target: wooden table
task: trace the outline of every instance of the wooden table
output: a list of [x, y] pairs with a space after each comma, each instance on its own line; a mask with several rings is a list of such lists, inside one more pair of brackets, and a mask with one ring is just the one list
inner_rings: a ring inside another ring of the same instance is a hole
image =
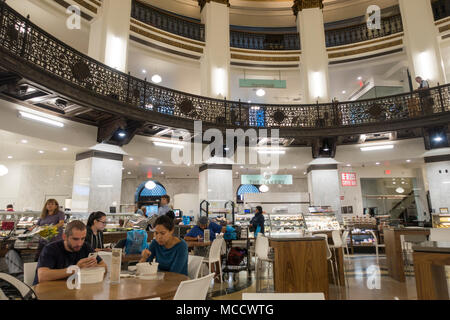
[[450, 265], [450, 242], [425, 242], [413, 247], [413, 255], [417, 294], [419, 300], [449, 300], [449, 291], [445, 267], [446, 265]]
[[200, 241], [185, 241], [187, 244], [188, 248], [201, 247], [206, 247], [211, 246], [212, 242], [204, 243], [206, 242]]
[[104, 280], [102, 283], [81, 285], [80, 290], [70, 290], [67, 288], [66, 281], [52, 281], [40, 283], [34, 287], [35, 292], [39, 300], [141, 300], [159, 297], [162, 299], [172, 299], [181, 281], [190, 280], [187, 276], [175, 273], [165, 272], [164, 280], [143, 280], [135, 278], [121, 278], [119, 284], [110, 284], [109, 280]]
[[396, 280], [401, 282], [405, 282], [404, 266], [403, 259], [400, 235], [424, 235], [429, 236], [431, 230], [424, 228], [385, 228], [384, 231], [386, 258], [389, 273], [392, 278]]
[[329, 285], [327, 261], [327, 253], [326, 244], [322, 238], [316, 237], [290, 238], [282, 237], [269, 237], [270, 245], [274, 250], [274, 280], [275, 292], [280, 293], [323, 292], [327, 300], [329, 297]]

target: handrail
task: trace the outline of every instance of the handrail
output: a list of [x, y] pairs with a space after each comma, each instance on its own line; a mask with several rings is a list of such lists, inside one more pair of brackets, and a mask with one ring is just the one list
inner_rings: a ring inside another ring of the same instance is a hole
[[198, 121], [223, 127], [290, 128], [294, 129], [305, 128], [330, 128], [349, 127], [373, 124], [381, 124], [409, 119], [417, 119], [450, 111], [450, 85], [443, 85], [427, 90], [368, 100], [305, 105], [261, 104], [247, 103], [209, 98], [182, 92], [155, 85], [109, 67], [68, 46], [43, 30], [16, 12], [2, 1], [0, 5], [0, 51], [25, 65], [27, 69], [37, 70], [41, 73], [47, 74], [67, 86], [82, 89], [94, 96], [101, 97], [149, 112], [149, 120], [155, 112], [183, 120]]

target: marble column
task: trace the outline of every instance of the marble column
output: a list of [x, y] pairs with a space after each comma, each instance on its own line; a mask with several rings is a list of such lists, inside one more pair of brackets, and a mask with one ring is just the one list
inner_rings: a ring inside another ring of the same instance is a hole
[[431, 202], [431, 208], [435, 213], [439, 213], [441, 208], [450, 208], [450, 153], [445, 155], [433, 156], [423, 158], [425, 161], [426, 173]]
[[130, 21], [132, 0], [103, 0], [102, 5], [96, 17], [91, 24], [90, 29], [89, 48], [88, 55], [93, 58], [104, 63], [109, 66], [125, 73], [127, 69], [128, 46], [130, 29]]
[[123, 154], [118, 154], [92, 150], [77, 155], [74, 172], [74, 176], [72, 198], [72, 212], [85, 212], [102, 211], [106, 213], [110, 213], [110, 207], [116, 207], [116, 212], [120, 212], [120, 207], [122, 179], [122, 174]]
[[399, 0], [404, 32], [404, 36], [405, 46], [408, 57], [409, 70], [413, 79], [417, 76], [421, 76], [422, 78], [430, 81], [430, 86], [436, 86], [438, 82], [442, 85], [446, 83], [443, 61], [440, 51], [440, 46], [438, 40], [438, 30], [434, 23], [434, 17], [430, 0]]
[[308, 190], [310, 197], [312, 206], [331, 206], [338, 219], [341, 220], [340, 197], [340, 191], [338, 170], [338, 166], [335, 164], [312, 164], [307, 168]]
[[[210, 202], [212, 207], [223, 208], [224, 202], [234, 200], [235, 196], [233, 190], [233, 176], [232, 165], [228, 164], [203, 164], [199, 170], [199, 202], [206, 200]], [[214, 205], [212, 202], [218, 202]]]
[[230, 92], [229, 82], [230, 72], [230, 29], [229, 4], [229, 0], [198, 0], [201, 10], [201, 20], [205, 27], [205, 46], [204, 53], [201, 59], [201, 95], [219, 99], [230, 98]]
[[323, 0], [295, 0], [292, 8], [297, 18], [297, 29], [300, 34], [300, 39], [302, 52], [301, 57], [301, 71], [304, 88], [304, 103], [314, 103], [317, 101], [324, 103], [330, 102], [329, 93], [328, 55], [326, 47], [324, 24], [323, 14], [322, 10], [323, 6]]

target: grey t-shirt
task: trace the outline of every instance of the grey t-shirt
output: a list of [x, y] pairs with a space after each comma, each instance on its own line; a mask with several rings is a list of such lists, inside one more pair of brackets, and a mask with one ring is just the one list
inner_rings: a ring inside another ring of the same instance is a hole
[[[38, 226], [53, 225], [54, 225], [58, 224], [60, 220], [65, 220], [65, 215], [63, 212], [59, 211], [56, 214], [52, 215], [48, 215], [46, 218], [42, 219], [40, 218], [37, 223]], [[58, 235], [51, 239], [50, 243], [51, 242], [57, 241], [62, 239], [63, 227], [59, 227], [61, 228], [58, 228]]]

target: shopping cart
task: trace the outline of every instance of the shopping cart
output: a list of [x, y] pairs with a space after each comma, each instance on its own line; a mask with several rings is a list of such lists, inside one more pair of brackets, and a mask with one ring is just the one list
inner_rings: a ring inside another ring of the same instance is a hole
[[239, 226], [233, 226], [236, 231], [237, 240], [225, 240], [226, 248], [226, 252], [223, 258], [223, 276], [225, 281], [227, 276], [233, 273], [233, 279], [235, 280], [239, 272], [244, 271], [248, 271], [248, 277], [250, 277], [250, 270], [251, 272], [249, 255], [250, 243], [248, 228], [243, 229]]

